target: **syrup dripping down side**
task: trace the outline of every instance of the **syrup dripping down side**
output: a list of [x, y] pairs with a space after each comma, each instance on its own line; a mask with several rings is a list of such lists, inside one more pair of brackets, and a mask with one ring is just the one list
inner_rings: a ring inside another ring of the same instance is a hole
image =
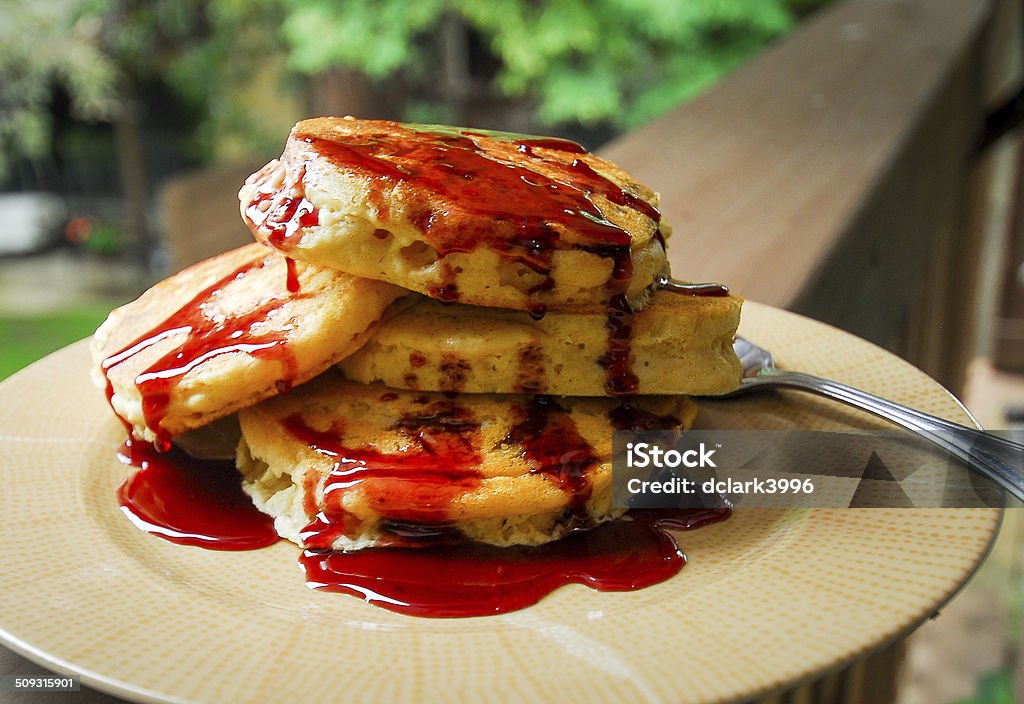
[[406, 414], [391, 428], [405, 431], [410, 441], [410, 446], [392, 453], [365, 446], [351, 446], [345, 441], [343, 425], [338, 423], [323, 431], [310, 427], [297, 415], [284, 418], [283, 424], [288, 433], [318, 454], [328, 458], [334, 464], [319, 490], [320, 502], [316, 501], [316, 486], [306, 486], [307, 514], [316, 515], [301, 533], [303, 544], [313, 548], [329, 548], [340, 536], [355, 536], [362, 528], [359, 519], [346, 509], [345, 498], [350, 491], [362, 491], [362, 501], [374, 508], [384, 526], [401, 526], [402, 530], [386, 537], [391, 544], [408, 544], [400, 534], [436, 534], [450, 523], [449, 509], [454, 499], [480, 485], [479, 427], [465, 409], [449, 401], [439, 401], [416, 412]]
[[296, 261], [290, 257], [286, 257], [286, 288], [288, 292], [293, 294], [301, 292], [301, 286], [298, 274], [297, 272]]
[[522, 455], [532, 466], [531, 473], [544, 475], [554, 481], [568, 497], [568, 507], [577, 521], [588, 524], [590, 520], [584, 505], [593, 493], [589, 474], [600, 460], [591, 446], [579, 433], [569, 412], [548, 395], [534, 395], [519, 411], [519, 420], [510, 430], [504, 442], [522, 447]]
[[701, 297], [725, 297], [729, 295], [729, 288], [723, 284], [717, 283], [690, 283], [682, 282], [666, 277], [662, 277], [655, 283], [658, 289], [678, 294]]
[[[147, 427], [155, 433], [157, 449], [166, 450], [170, 449], [170, 436], [162, 426], [175, 384], [187, 373], [201, 364], [220, 355], [239, 351], [255, 357], [277, 361], [282, 367], [280, 387], [287, 390], [296, 372], [296, 362], [288, 347], [287, 331], [270, 329], [261, 333], [253, 333], [253, 327], [264, 321], [287, 301], [287, 297], [270, 298], [245, 311], [230, 316], [212, 315], [206, 309], [229, 284], [242, 281], [253, 272], [269, 265], [270, 259], [248, 261], [201, 291], [158, 325], [105, 359], [102, 364], [102, 371], [106, 377], [108, 402], [112, 400], [114, 389], [109, 375], [112, 369], [145, 350], [172, 337], [181, 337], [181, 341], [137, 375], [134, 381], [142, 400], [143, 415]], [[120, 418], [131, 434], [131, 426], [126, 419]]]

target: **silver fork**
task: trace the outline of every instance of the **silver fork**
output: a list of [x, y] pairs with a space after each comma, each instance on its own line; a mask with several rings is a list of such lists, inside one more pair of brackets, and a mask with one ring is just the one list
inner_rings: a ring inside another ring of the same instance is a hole
[[736, 390], [728, 394], [710, 398], [729, 398], [764, 389], [783, 388], [802, 390], [836, 400], [865, 411], [924, 437], [997, 483], [1019, 499], [1024, 501], [1024, 474], [1019, 470], [1024, 464], [1024, 446], [911, 408], [841, 383], [800, 372], [777, 369], [771, 353], [742, 337], [736, 337], [734, 348], [744, 368], [744, 376]]

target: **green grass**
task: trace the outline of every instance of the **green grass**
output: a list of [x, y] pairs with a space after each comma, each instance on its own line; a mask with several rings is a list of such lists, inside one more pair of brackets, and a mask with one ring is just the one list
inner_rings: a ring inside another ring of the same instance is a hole
[[46, 355], [80, 339], [90, 336], [110, 311], [111, 305], [96, 303], [35, 316], [23, 315], [0, 315], [0, 379], [5, 378]]

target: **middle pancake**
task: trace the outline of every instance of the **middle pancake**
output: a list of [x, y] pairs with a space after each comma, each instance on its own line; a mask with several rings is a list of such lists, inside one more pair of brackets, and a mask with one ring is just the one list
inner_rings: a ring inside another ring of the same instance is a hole
[[697, 406], [686, 396], [634, 397], [627, 406], [609, 399], [477, 394], [451, 395], [393, 391], [379, 384], [366, 385], [344, 380], [338, 372], [328, 372], [294, 391], [239, 412], [243, 438], [238, 451], [238, 467], [244, 476], [244, 488], [261, 510], [273, 516], [278, 534], [307, 548], [358, 549], [375, 546], [414, 545], [465, 539], [497, 545], [540, 544], [620, 516], [624, 510], [611, 507], [611, 466], [613, 429], [641, 427], [681, 431], [691, 426]]
[[[615, 353], [628, 360], [627, 372], [637, 377], [636, 394], [715, 395], [734, 390], [743, 370], [731, 344], [739, 322], [742, 299], [735, 296], [712, 297], [688, 296], [659, 289], [646, 308], [623, 319], [611, 319], [604, 313], [549, 313], [539, 319], [519, 311], [440, 303], [424, 297], [405, 297], [402, 310], [377, 327], [364, 347], [340, 363], [347, 378], [367, 384], [378, 380], [391, 387], [415, 390], [480, 393], [541, 393], [562, 396], [593, 396], [616, 395], [611, 372], [623, 373], [612, 364]], [[612, 335], [608, 324], [629, 326], [628, 335]]]

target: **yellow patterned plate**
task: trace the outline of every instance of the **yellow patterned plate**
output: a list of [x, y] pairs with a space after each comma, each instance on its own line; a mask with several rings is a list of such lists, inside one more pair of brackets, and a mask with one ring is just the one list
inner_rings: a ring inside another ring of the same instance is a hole
[[[0, 630], [3, 644], [55, 670], [80, 674], [84, 683], [139, 701], [326, 701], [369, 702], [443, 699], [470, 702], [718, 702], [763, 694], [840, 666], [914, 628], [955, 592], [982, 560], [998, 528], [997, 509], [920, 509], [740, 510], [728, 521], [681, 536], [690, 562], [679, 575], [659, 585], [632, 593], [599, 593], [577, 585], [564, 587], [532, 607], [508, 615], [456, 620], [421, 619], [390, 613], [344, 595], [313, 592], [304, 586], [293, 545], [282, 543], [254, 552], [215, 552], [168, 543], [135, 530], [118, 511], [114, 490], [127, 470], [112, 457], [123, 433], [87, 376], [88, 349], [80, 342], [40, 362], [0, 385]], [[913, 367], [860, 339], [798, 316], [748, 302], [741, 333], [775, 351], [780, 365], [819, 373], [961, 422], [971, 419], [951, 395]], [[867, 428], [877, 424], [866, 415], [805, 395], [765, 396], [702, 406], [701, 427]]]

